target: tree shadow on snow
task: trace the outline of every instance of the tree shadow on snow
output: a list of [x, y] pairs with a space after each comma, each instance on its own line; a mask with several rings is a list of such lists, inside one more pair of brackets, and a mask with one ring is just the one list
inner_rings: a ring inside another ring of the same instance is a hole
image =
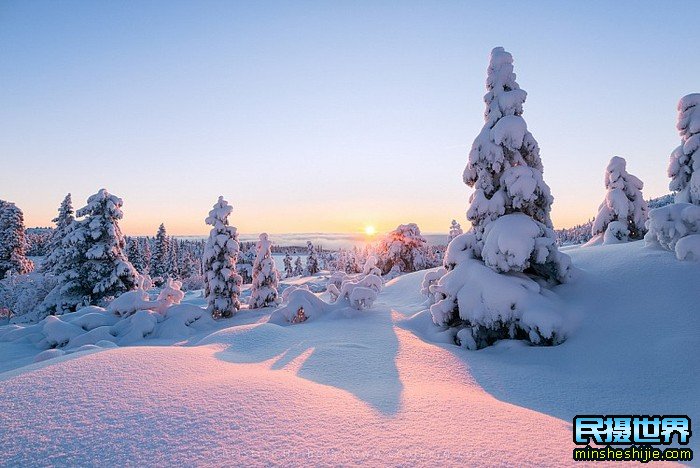
[[221, 343], [228, 345], [226, 349], [217, 353], [216, 357], [227, 362], [240, 363], [256, 363], [272, 361], [270, 368], [274, 370], [296, 369], [296, 375], [313, 382], [334, 387], [349, 392], [381, 413], [390, 416], [396, 414], [400, 408], [400, 399], [403, 388], [395, 361], [398, 350], [398, 342], [390, 315], [370, 310], [355, 318], [340, 319], [322, 318], [300, 324], [287, 326], [265, 323], [229, 328], [218, 332], [204, 339], [198, 344]]

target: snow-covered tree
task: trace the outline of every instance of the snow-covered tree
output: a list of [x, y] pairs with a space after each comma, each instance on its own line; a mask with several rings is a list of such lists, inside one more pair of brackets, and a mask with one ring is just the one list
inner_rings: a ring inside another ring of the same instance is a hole
[[253, 267], [253, 275], [250, 308], [260, 308], [276, 304], [278, 297], [277, 291], [279, 276], [271, 251], [272, 243], [270, 242], [266, 233], [261, 233], [256, 248], [256, 256]]
[[304, 269], [302, 263], [301, 257], [299, 256], [298, 255], [294, 263], [294, 267], [293, 276], [300, 276], [304, 274]]
[[679, 113], [677, 127], [681, 136], [681, 144], [671, 155], [668, 173], [671, 178], [670, 189], [676, 192], [674, 204], [657, 207], [649, 212], [649, 219], [646, 225], [648, 232], [645, 238], [645, 243], [660, 246], [674, 251], [678, 260], [700, 260], [700, 93], [685, 95], [680, 101], [678, 107]]
[[144, 269], [149, 270], [150, 272], [150, 267], [152, 260], [151, 242], [149, 237], [144, 237], [142, 241], [142, 245], [141, 249], [143, 257], [144, 263]]
[[174, 278], [180, 278], [180, 266], [179, 245], [178, 241], [174, 237], [170, 237], [168, 241], [169, 245], [167, 260], [167, 273], [169, 277]]
[[[475, 190], [471, 197], [467, 216], [471, 223], [475, 241], [473, 247], [475, 256], [480, 259], [486, 242], [486, 230], [491, 223], [509, 214], [523, 214], [531, 218], [537, 227], [539, 241], [537, 250], [540, 255], [528, 260], [521, 268], [531, 270], [544, 279], [560, 282], [566, 280], [569, 264], [568, 257], [560, 255], [554, 243], [555, 239], [550, 214], [553, 199], [548, 186], [543, 179], [543, 166], [540, 158], [538, 144], [528, 129], [522, 114], [527, 93], [521, 89], [515, 79], [512, 56], [501, 47], [492, 50], [486, 85], [488, 90], [484, 98], [486, 105], [485, 124], [472, 146], [463, 176], [464, 182]], [[540, 253], [542, 246], [549, 252]]]
[[459, 235], [463, 234], [463, 231], [460, 224], [455, 220], [453, 219], [450, 227], [448, 239], [448, 243], [452, 241], [453, 239]]
[[681, 138], [681, 144], [671, 153], [668, 174], [671, 179], [669, 186], [670, 190], [676, 192], [676, 202], [689, 203], [700, 205], [700, 92], [683, 96], [678, 105], [678, 120], [677, 125]]
[[318, 262], [315, 249], [313, 245], [310, 241], [307, 241], [307, 256], [305, 274], [309, 276], [312, 276], [320, 271], [319, 269]]
[[605, 243], [623, 242], [629, 239], [634, 240], [642, 239], [646, 232], [645, 223], [648, 216], [647, 204], [642, 195], [643, 182], [627, 172], [625, 159], [617, 156], [611, 159], [606, 169], [605, 178], [605, 187], [607, 191], [605, 198], [599, 207], [598, 213], [594, 220], [591, 232], [593, 236], [605, 234]]
[[129, 260], [136, 270], [141, 274], [147, 274], [148, 270], [143, 254], [141, 250], [141, 243], [137, 237], [133, 237], [128, 240], [127, 245], [127, 256]]
[[240, 309], [240, 287], [242, 281], [236, 270], [236, 265], [239, 248], [237, 229], [229, 224], [228, 218], [233, 208], [221, 195], [204, 222], [212, 226], [209, 237], [206, 243], [203, 258], [203, 267], [205, 279], [205, 296], [207, 297], [209, 310], [215, 318], [230, 317]]
[[5, 277], [9, 273], [19, 275], [27, 274], [32, 271], [34, 267], [33, 262], [26, 257], [27, 244], [25, 237], [25, 230], [23, 212], [13, 203], [0, 200], [0, 279]]
[[289, 277], [293, 276], [292, 258], [287, 251], [283, 260], [285, 273], [285, 278], [289, 278]]
[[167, 234], [166, 229], [163, 223], [161, 223], [158, 229], [155, 239], [154, 248], [151, 259], [150, 275], [154, 278], [165, 278], [168, 273], [169, 263], [168, 265], [170, 245], [170, 240]]
[[123, 217], [122, 207], [123, 203], [122, 199], [110, 193], [105, 189], [101, 189], [87, 199], [87, 205], [77, 211], [77, 216], [84, 219], [74, 221], [73, 226], [62, 242], [65, 255], [60, 271], [58, 290], [52, 292], [47, 299], [51, 299], [57, 310], [73, 310], [80, 304], [100, 304], [104, 299], [115, 297], [124, 292], [135, 289], [137, 285], [137, 273], [125, 254], [125, 240], [118, 223]]
[[56, 226], [52, 233], [48, 249], [48, 254], [43, 261], [41, 267], [41, 271], [49, 273], [54, 273], [58, 263], [60, 263], [63, 255], [62, 241], [72, 227], [74, 219], [74, 212], [72, 204], [71, 194], [68, 193], [59, 207], [57, 217], [52, 220]]
[[485, 124], [472, 146], [463, 176], [464, 183], [474, 188], [467, 215], [473, 226], [469, 232], [455, 237], [448, 247], [444, 260], [446, 273], [431, 289], [437, 302], [430, 308], [434, 323], [458, 330], [455, 342], [471, 349], [482, 348], [504, 338], [526, 339], [535, 344], [548, 345], [559, 343], [564, 339], [562, 319], [550, 294], [541, 294], [546, 284], [567, 281], [570, 277], [570, 258], [558, 251], [550, 217], [550, 209], [553, 199], [543, 177], [543, 169], [537, 142], [528, 130], [522, 115], [526, 94], [515, 80], [512, 56], [501, 47], [492, 50], [487, 74], [485, 102]]
[[377, 248], [376, 253], [378, 260], [378, 265], [382, 270], [383, 274], [386, 274], [393, 270], [398, 273], [412, 272], [424, 269], [429, 267], [426, 259], [427, 253], [427, 240], [421, 235], [420, 228], [414, 223], [408, 223], [410, 224], [400, 225], [394, 230], [388, 233], [380, 242]]

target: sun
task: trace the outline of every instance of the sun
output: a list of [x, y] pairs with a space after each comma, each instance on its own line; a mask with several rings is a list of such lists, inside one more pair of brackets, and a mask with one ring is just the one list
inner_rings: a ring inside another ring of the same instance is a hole
[[367, 225], [366, 227], [365, 225], [364, 231], [367, 236], [372, 236], [376, 234], [376, 229], [375, 227], [371, 225]]

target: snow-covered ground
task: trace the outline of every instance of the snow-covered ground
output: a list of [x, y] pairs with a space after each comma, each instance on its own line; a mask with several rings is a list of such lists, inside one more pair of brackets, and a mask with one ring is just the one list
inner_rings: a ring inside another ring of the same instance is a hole
[[[0, 403], [0, 443], [3, 465], [203, 464], [208, 465], [441, 465], [572, 465], [571, 419], [577, 414], [687, 414], [696, 421], [700, 418], [700, 262], [679, 262], [671, 252], [645, 248], [641, 242], [566, 250], [579, 270], [576, 280], [556, 288], [575, 324], [570, 337], [557, 347], [531, 347], [509, 340], [479, 351], [467, 351], [448, 343], [432, 323], [420, 287], [424, 272], [405, 275], [388, 283], [370, 310], [353, 311], [352, 318], [323, 317], [290, 327], [266, 323], [270, 311], [244, 311], [172, 345], [145, 338], [139, 346], [83, 351], [32, 364], [40, 350], [25, 340], [0, 342]], [[202, 299], [189, 294], [184, 302], [203, 305]], [[689, 447], [700, 449], [697, 436]]]

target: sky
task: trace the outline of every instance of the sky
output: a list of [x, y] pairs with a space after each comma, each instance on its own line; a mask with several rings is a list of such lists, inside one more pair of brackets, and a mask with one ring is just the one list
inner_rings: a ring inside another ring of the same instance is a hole
[[196, 235], [209, 232], [203, 218], [221, 194], [235, 207], [230, 221], [242, 232], [360, 232], [369, 224], [384, 233], [401, 223], [415, 222], [427, 233], [446, 232], [453, 217], [465, 226], [470, 189], [461, 178], [471, 144], [483, 125], [485, 77], [490, 49], [500, 45], [513, 54], [519, 85], [529, 93], [523, 116], [541, 148], [545, 179], [555, 198], [552, 215], [556, 227], [570, 226], [591, 219], [604, 195], [603, 170], [612, 155], [626, 157], [629, 171], [644, 180], [646, 198], [668, 194], [666, 170], [669, 154], [679, 143], [676, 104], [683, 95], [700, 91], [698, 55], [700, 2], [588, 1], [583, 2], [331, 1], [306, 2], [239, 1], [0, 1], [0, 198], [13, 201], [23, 209], [27, 226], [49, 226], [64, 195], [71, 191], [76, 209], [102, 187], [124, 199], [122, 230], [131, 235], [154, 234], [162, 221], [171, 234]]

